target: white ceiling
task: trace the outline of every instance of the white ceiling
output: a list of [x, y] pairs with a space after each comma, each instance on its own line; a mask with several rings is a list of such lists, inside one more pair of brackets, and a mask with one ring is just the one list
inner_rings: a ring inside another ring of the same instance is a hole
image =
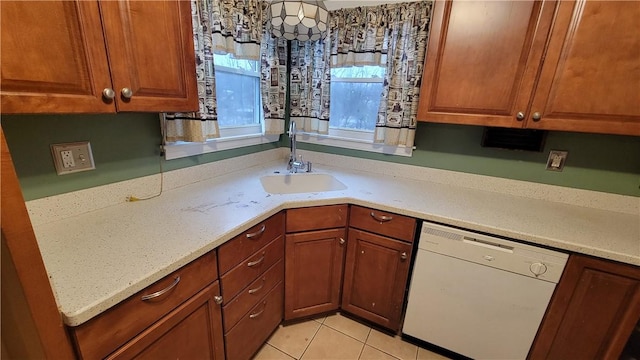
[[412, 1], [421, 1], [419, 0], [383, 0], [379, 1], [371, 0], [356, 0], [352, 1], [340, 0], [324, 0], [324, 3], [328, 10], [333, 10], [341, 8], [346, 8], [362, 6], [373, 6], [388, 3], [392, 3]]

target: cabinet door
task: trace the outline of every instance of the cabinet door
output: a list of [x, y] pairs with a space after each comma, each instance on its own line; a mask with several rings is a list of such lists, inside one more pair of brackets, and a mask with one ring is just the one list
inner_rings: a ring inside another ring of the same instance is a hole
[[339, 309], [340, 304], [340, 289], [342, 280], [345, 249], [345, 229], [332, 229], [326, 230], [290, 234], [286, 235], [285, 258], [285, 320], [289, 320]]
[[[107, 45], [108, 55], [118, 111], [197, 111], [198, 105], [190, 2], [177, 0], [167, 1], [101, 1], [100, 6]], [[132, 93], [130, 100], [123, 93], [124, 89], [130, 89]]]
[[638, 22], [640, 7], [636, 1], [562, 1], [559, 5], [531, 111], [541, 114], [541, 120], [535, 122], [530, 116], [526, 127], [542, 129], [640, 135], [640, 26]]
[[2, 113], [71, 113], [94, 112], [104, 113], [115, 112], [113, 102], [108, 102], [102, 98], [102, 90], [112, 87], [107, 63], [98, 5], [97, 1], [0, 1], [1, 25], [1, 88], [0, 93]]
[[553, 3], [536, 1], [435, 1], [419, 104], [418, 119], [423, 121], [508, 127], [523, 127], [516, 114], [522, 111], [522, 120], [526, 113], [553, 11]]
[[621, 264], [572, 254], [568, 262], [561, 280], [552, 299], [529, 356], [530, 359], [618, 359], [634, 327], [640, 318], [640, 267]]
[[345, 268], [342, 302], [343, 310], [373, 322], [394, 331], [399, 330], [401, 313], [405, 294], [412, 248], [410, 244], [350, 228], [348, 239], [348, 247]]
[[170, 313], [109, 356], [106, 359], [177, 359], [181, 358], [188, 359], [224, 359], [224, 348], [220, 305], [216, 303], [214, 297], [220, 295], [217, 281], [212, 284]]

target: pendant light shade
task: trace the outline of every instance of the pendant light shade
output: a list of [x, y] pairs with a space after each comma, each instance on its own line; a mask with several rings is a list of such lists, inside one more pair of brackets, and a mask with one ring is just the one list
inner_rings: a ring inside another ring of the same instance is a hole
[[316, 40], [323, 38], [326, 34], [328, 18], [328, 12], [323, 1], [306, 0], [273, 0], [268, 10], [272, 32], [277, 37], [283, 37], [289, 40], [297, 40], [301, 41]]

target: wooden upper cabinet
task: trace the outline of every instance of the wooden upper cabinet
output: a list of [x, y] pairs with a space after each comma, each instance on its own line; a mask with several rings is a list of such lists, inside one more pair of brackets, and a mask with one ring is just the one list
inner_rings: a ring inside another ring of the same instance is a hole
[[[100, 6], [113, 86], [116, 96], [117, 111], [137, 111], [144, 112], [197, 110], [198, 104], [190, 2], [186, 1], [101, 1]], [[131, 100], [125, 97], [126, 89], [130, 89], [132, 94]]]
[[582, 1], [563, 1], [558, 5], [557, 14], [549, 40], [549, 44], [531, 109], [532, 113], [538, 112], [542, 117], [538, 122], [527, 119], [527, 127], [554, 130], [572, 130], [588, 132], [640, 135], [640, 23], [640, 5], [634, 1]]
[[93, 1], [39, 1], [0, 1], [1, 23], [1, 66], [0, 93], [2, 113], [34, 113], [115, 112], [115, 106], [102, 100], [102, 89], [111, 88], [111, 83], [105, 50], [98, 3]]
[[538, 19], [542, 9], [542, 3], [531, 1], [436, 1], [434, 10], [421, 91], [418, 118], [424, 121], [509, 127], [520, 126], [516, 118], [517, 112], [526, 112], [537, 65], [530, 58], [539, 53], [532, 50], [535, 32], [542, 31]]
[[635, 2], [586, 1], [549, 1], [437, 1], [435, 5], [420, 97], [418, 119], [422, 121], [507, 127], [636, 135], [640, 135], [640, 28], [635, 21], [640, 15], [640, 9]]
[[[0, 1], [2, 39], [0, 95], [3, 113], [107, 113], [119, 111], [192, 111], [198, 108], [190, 3], [185, 1], [72, 1], [55, 0], [38, 2]], [[110, 100], [102, 93], [107, 89], [113, 90], [114, 99]], [[127, 99], [121, 91], [125, 88], [131, 89], [131, 98]]]

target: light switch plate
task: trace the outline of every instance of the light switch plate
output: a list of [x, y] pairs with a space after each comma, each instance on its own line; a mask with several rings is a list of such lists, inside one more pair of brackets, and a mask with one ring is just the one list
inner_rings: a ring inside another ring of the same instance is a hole
[[551, 150], [547, 161], [546, 168], [547, 170], [556, 171], [562, 171], [564, 167], [568, 154], [568, 152], [566, 151]]
[[90, 144], [87, 140], [83, 142], [57, 144], [52, 144], [51, 149], [56, 171], [58, 175], [65, 175], [67, 174], [95, 169], [95, 167]]

